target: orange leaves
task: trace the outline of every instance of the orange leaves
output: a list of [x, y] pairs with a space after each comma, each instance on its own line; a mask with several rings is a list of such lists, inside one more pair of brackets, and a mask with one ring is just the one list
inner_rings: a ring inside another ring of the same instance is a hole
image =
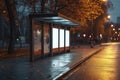
[[93, 17], [93, 19], [95, 19], [99, 16], [105, 12], [103, 8], [102, 9], [103, 2], [100, 0], [76, 0], [72, 1], [74, 0], [68, 0], [70, 1], [66, 4], [67, 6], [67, 7], [60, 11], [62, 13], [66, 15], [69, 15], [69, 17], [73, 18], [79, 21], [84, 24], [86, 24], [87, 20], [91, 21], [91, 17]]

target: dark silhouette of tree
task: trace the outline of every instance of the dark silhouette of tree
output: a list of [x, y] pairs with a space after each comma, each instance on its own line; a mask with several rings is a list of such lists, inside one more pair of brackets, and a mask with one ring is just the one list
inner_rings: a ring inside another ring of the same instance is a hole
[[14, 1], [10, 0], [5, 0], [5, 2], [7, 9], [9, 18], [10, 28], [10, 36], [8, 48], [8, 53], [13, 53], [14, 49], [14, 43], [15, 41], [14, 38], [15, 40], [14, 36], [15, 32], [14, 34], [15, 24], [14, 12], [13, 14], [14, 11], [12, 10], [16, 7], [15, 6], [11, 6], [15, 4]]

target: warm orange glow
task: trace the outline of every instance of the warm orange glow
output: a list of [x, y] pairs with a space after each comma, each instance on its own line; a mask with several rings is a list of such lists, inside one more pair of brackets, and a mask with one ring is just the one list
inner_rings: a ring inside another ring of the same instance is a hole
[[108, 15], [107, 18], [110, 19], [111, 17], [112, 16]]
[[120, 28], [117, 29], [120, 30]]
[[115, 26], [113, 25], [112, 23], [111, 27]]
[[113, 28], [113, 31], [115, 31], [115, 28]]
[[103, 2], [107, 2], [107, 0], [102, 0]]
[[117, 34], [117, 32], [114, 33]]

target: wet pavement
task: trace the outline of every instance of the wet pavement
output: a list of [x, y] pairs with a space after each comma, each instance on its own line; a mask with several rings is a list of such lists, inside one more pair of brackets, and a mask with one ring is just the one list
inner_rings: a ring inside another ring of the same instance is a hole
[[9, 59], [1, 60], [0, 63], [0, 80], [54, 80], [56, 79], [68, 71], [81, 61], [83, 60], [94, 53], [102, 49], [104, 47], [102, 46], [97, 46], [93, 48], [90, 48], [90, 46], [84, 46], [84, 45], [79, 47], [73, 48], [72, 48], [70, 53], [60, 54], [55, 56], [49, 57], [47, 57], [43, 59], [38, 60], [32, 63], [29, 62], [27, 58], [19, 58]]
[[68, 78], [64, 80], [120, 80], [120, 43], [110, 43], [110, 45], [106, 47], [101, 51], [95, 55], [93, 56], [88, 60], [81, 65], [70, 74], [69, 77], [67, 76]]

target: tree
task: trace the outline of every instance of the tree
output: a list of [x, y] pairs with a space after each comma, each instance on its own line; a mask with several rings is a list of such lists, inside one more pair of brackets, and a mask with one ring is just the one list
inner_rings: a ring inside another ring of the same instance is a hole
[[[102, 7], [103, 2], [100, 0], [73, 0], [75, 1], [71, 0], [69, 0], [65, 2], [66, 7], [65, 7], [59, 11], [61, 13], [76, 20], [80, 22], [81, 25], [82, 23], [82, 27], [83, 25], [87, 30], [89, 26], [90, 27], [91, 24], [89, 22], [93, 23], [91, 22], [93, 21], [99, 17], [100, 15], [104, 13], [104, 11]], [[78, 28], [83, 28], [80, 26], [77, 28], [78, 31]], [[60, 6], [61, 5], [58, 6], [59, 8]], [[62, 7], [62, 2], [61, 4]], [[65, 0], [61, 0], [63, 1]], [[82, 29], [79, 29], [80, 30]]]
[[103, 34], [104, 36], [105, 31], [104, 33], [105, 28], [104, 24], [105, 25], [108, 14], [107, 13], [108, 9], [113, 9], [112, 1], [111, 3], [110, 0], [109, 1], [105, 3], [106, 2], [103, 2], [100, 4], [103, 10], [103, 13], [95, 19], [94, 24], [94, 34], [97, 34], [94, 36], [97, 36], [101, 34]]
[[[15, 5], [14, 0], [9, 1], [11, 0], [5, 0], [5, 2], [7, 9], [9, 17], [10, 27], [10, 36], [8, 48], [8, 53], [13, 53], [14, 49], [14, 42], [15, 42], [14, 38], [15, 40], [14, 36], [15, 32], [14, 34], [15, 24], [14, 12], [13, 9], [15, 8], [14, 3]], [[12, 5], [13, 5], [13, 6], [12, 7]]]
[[[65, 7], [59, 11], [61, 13], [67, 16], [79, 21], [82, 25], [82, 27], [83, 25], [85, 29], [86, 27], [86, 32], [89, 28], [90, 31], [92, 29], [95, 35], [97, 32], [97, 34], [104, 33], [103, 30], [104, 32], [104, 25], [105, 21], [104, 18], [105, 18], [107, 14], [107, 10], [112, 7], [112, 3], [110, 1], [106, 2], [105, 2], [101, 0], [76, 0], [72, 1], [74, 0], [69, 0], [68, 2], [64, 2], [66, 3], [66, 7]], [[83, 28], [80, 26], [79, 25], [76, 29], [79, 30], [83, 30], [81, 29], [77, 29], [79, 28]], [[96, 25], [101, 24], [98, 26]], [[74, 30], [75, 30], [75, 29], [71, 29]]]
[[[69, 0], [66, 5], [66, 7], [60, 10], [60, 13], [65, 14], [65, 15], [77, 20], [81, 22], [79, 23], [86, 24], [89, 19], [91, 22], [92, 18], [91, 18], [93, 14], [94, 16], [93, 20], [94, 19], [95, 19], [104, 12], [103, 11], [103, 10], [101, 6], [100, 5], [100, 0], [96, 1], [97, 0], [92, 1], [94, 0], [76, 0], [72, 1], [74, 0]], [[68, 12], [69, 10], [69, 14]]]

